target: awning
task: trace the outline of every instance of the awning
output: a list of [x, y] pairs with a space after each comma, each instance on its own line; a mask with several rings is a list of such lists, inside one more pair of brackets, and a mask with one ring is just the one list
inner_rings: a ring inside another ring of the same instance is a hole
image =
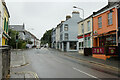
[[2, 35], [4, 38], [8, 40], [8, 39], [12, 39], [11, 38], [9, 35], [4, 32], [3, 31], [3, 35]]

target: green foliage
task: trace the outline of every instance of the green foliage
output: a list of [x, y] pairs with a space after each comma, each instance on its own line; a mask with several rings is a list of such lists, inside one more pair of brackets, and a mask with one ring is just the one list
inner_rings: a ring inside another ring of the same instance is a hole
[[8, 45], [12, 47], [12, 48], [16, 48], [16, 35], [20, 34], [19, 33], [10, 29], [9, 30], [8, 34], [10, 35], [11, 39], [8, 40]]
[[47, 43], [48, 43], [50, 47], [51, 43], [51, 37], [52, 29], [47, 31], [46, 31], [41, 39], [41, 44], [43, 44], [43, 45]]
[[32, 41], [28, 41], [28, 44], [33, 44], [33, 42]]
[[8, 40], [8, 45], [12, 47], [14, 49], [16, 49], [16, 47], [19, 49], [25, 49], [26, 47], [26, 43], [27, 45], [26, 41], [19, 39], [18, 40], [16, 43], [16, 35], [18, 35], [20, 34], [16, 31], [9, 29], [8, 35], [9, 34], [11, 38], [12, 39]]

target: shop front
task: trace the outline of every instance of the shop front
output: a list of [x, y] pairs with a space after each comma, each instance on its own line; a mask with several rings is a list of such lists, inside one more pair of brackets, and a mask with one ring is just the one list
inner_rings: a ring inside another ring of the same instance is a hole
[[109, 34], [105, 34], [97, 35], [99, 36], [95, 38], [96, 44], [97, 42], [96, 47], [93, 47], [92, 50], [93, 57], [105, 60], [108, 58], [110, 58], [112, 56], [117, 56], [118, 54], [118, 46], [115, 45], [117, 45], [116, 38], [116, 34], [117, 33], [113, 32]]
[[79, 36], [78, 35], [79, 48], [79, 53], [84, 54], [86, 56], [87, 54], [87, 56], [92, 54], [92, 40], [91, 33], [88, 33], [84, 35], [84, 37], [83, 39], [83, 35]]

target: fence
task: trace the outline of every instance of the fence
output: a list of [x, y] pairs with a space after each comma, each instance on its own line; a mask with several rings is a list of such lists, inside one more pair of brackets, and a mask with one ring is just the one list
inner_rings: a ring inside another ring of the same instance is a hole
[[10, 76], [10, 65], [11, 53], [10, 48], [7, 46], [4, 46], [0, 47], [0, 80], [2, 79], [6, 79], [8, 76], [9, 74]]

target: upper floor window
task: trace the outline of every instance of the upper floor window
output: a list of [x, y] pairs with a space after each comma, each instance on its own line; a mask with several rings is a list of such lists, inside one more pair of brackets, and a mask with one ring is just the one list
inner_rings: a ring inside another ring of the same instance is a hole
[[68, 37], [68, 33], [65, 33], [65, 37], [64, 35], [65, 39], [66, 40], [70, 39]]
[[61, 33], [60, 38], [60, 40], [63, 40], [63, 35]]
[[63, 25], [61, 25], [60, 28], [60, 32], [64, 31], [63, 30]]
[[112, 23], [112, 12], [111, 12], [109, 13], [108, 14], [108, 25], [112, 25], [113, 21]]
[[102, 17], [98, 17], [98, 27], [101, 28], [102, 28]]
[[68, 24], [65, 24], [64, 29], [66, 31], [68, 31]]
[[88, 31], [90, 31], [90, 21], [88, 21], [87, 24], [88, 27]]
[[82, 29], [82, 33], [84, 33], [84, 27], [82, 23], [81, 25]]

